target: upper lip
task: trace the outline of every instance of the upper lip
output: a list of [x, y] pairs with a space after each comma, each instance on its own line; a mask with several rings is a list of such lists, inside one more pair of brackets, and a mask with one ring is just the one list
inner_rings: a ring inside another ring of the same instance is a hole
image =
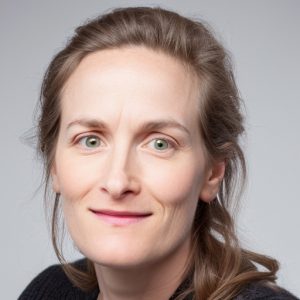
[[153, 213], [148, 212], [144, 212], [126, 211], [118, 211], [114, 210], [98, 209], [90, 209], [92, 212], [97, 213], [113, 216], [125, 216], [132, 217], [136, 216], [137, 217], [149, 216]]

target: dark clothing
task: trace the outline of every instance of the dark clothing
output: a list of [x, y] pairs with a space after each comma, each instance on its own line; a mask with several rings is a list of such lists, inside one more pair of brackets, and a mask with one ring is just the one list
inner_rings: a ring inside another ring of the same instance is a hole
[[[35, 278], [31, 282], [26, 288], [18, 299], [19, 300], [60, 300], [64, 299], [69, 300], [96, 300], [99, 292], [98, 288], [94, 289], [92, 292], [86, 293], [73, 285], [65, 274], [60, 265], [56, 264], [49, 267], [42, 272]], [[234, 300], [294, 300], [300, 300], [285, 290], [275, 291], [271, 288], [257, 282], [255, 283], [248, 284]], [[185, 280], [178, 288], [170, 299], [172, 300], [184, 289], [187, 284]], [[80, 268], [85, 267], [86, 260], [83, 259], [75, 262], [75, 265]], [[192, 295], [191, 295], [184, 299], [188, 300], [192, 299]]]

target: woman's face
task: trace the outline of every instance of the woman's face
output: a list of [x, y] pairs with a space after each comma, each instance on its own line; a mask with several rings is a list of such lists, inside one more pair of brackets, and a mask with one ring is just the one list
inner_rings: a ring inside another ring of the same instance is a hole
[[215, 171], [207, 162], [198, 126], [198, 81], [186, 68], [173, 58], [161, 53], [141, 47], [126, 48], [100, 51], [85, 57], [66, 83], [61, 100], [61, 124], [52, 172], [53, 189], [61, 194], [65, 219], [71, 236], [80, 251], [94, 262], [108, 266], [129, 267], [157, 262], [176, 253], [187, 254], [193, 218], [200, 197], [204, 202], [213, 199], [217, 191], [217, 183]]

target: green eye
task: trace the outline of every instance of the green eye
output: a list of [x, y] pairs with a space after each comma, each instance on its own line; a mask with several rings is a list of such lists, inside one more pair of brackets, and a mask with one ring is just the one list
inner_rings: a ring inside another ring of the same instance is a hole
[[167, 141], [163, 139], [155, 139], [153, 140], [155, 149], [160, 150], [164, 150], [169, 148], [169, 144], [168, 141]]
[[84, 147], [91, 148], [96, 148], [100, 146], [101, 142], [100, 143], [100, 138], [96, 136], [86, 136], [88, 137], [83, 137], [81, 140], [81, 145], [82, 143]]

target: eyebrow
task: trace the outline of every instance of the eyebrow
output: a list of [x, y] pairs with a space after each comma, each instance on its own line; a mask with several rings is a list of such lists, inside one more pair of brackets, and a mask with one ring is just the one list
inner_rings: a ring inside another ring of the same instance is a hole
[[[139, 127], [140, 132], [141, 131], [151, 131], [160, 130], [166, 128], [176, 128], [187, 133], [190, 137], [191, 133], [190, 132], [185, 126], [178, 122], [173, 119], [159, 119], [159, 120], [143, 122]], [[105, 122], [102, 121], [97, 119], [89, 119], [81, 118], [83, 119], [78, 119], [71, 122], [67, 125], [67, 130], [71, 127], [77, 125], [78, 125], [89, 128], [96, 128], [106, 130], [108, 127]]]

